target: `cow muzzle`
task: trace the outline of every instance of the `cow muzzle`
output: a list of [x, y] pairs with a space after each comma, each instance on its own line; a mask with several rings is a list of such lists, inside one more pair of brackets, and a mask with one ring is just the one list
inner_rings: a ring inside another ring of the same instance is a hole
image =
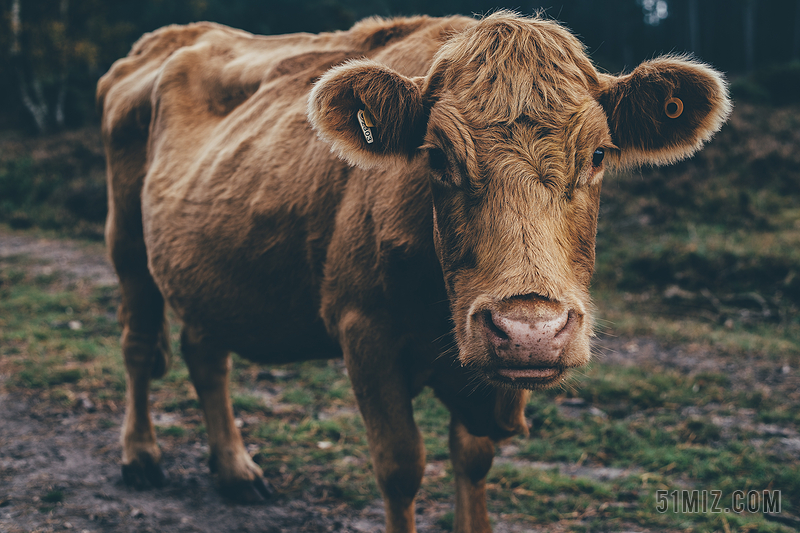
[[491, 380], [528, 388], [542, 388], [560, 381], [567, 368], [586, 363], [585, 357], [576, 357], [571, 349], [577, 336], [583, 333], [583, 315], [574, 308], [536, 295], [524, 295], [489, 304], [473, 316], [489, 353], [490, 365], [484, 369]]

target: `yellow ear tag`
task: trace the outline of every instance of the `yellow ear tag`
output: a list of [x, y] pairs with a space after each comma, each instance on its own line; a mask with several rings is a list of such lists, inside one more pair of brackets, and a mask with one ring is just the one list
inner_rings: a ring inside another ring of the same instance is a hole
[[377, 121], [374, 116], [367, 107], [362, 111], [364, 112], [364, 116], [365, 124], [369, 127], [371, 128], [376, 126]]
[[678, 97], [673, 97], [666, 101], [664, 109], [666, 114], [669, 118], [674, 119], [678, 118], [682, 114], [684, 107], [683, 103]]
[[372, 119], [371, 115], [367, 115], [364, 110], [359, 110], [357, 113], [357, 118], [363, 134], [368, 144], [372, 144], [374, 140], [370, 127], [374, 126], [374, 123]]

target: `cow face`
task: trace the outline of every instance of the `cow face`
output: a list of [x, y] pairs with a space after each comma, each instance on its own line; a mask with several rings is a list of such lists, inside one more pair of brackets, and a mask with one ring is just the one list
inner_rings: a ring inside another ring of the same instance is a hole
[[567, 370], [589, 362], [593, 318], [588, 288], [593, 269], [596, 225], [601, 185], [606, 167], [669, 163], [691, 155], [721, 126], [731, 109], [725, 84], [718, 73], [697, 62], [671, 57], [645, 62], [627, 76], [617, 77], [598, 73], [585, 55], [582, 45], [566, 30], [551, 22], [498, 12], [451, 38], [438, 50], [426, 77], [410, 79], [372, 61], [355, 61], [330, 70], [316, 85], [309, 99], [309, 119], [321, 137], [344, 159], [363, 168], [384, 165], [399, 157], [424, 162], [431, 181], [434, 240], [450, 300], [461, 362], [476, 369], [494, 385], [540, 389], [560, 382]]

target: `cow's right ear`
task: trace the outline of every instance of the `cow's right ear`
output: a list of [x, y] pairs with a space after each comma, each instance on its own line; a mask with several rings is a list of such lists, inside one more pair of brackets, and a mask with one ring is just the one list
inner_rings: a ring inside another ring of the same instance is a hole
[[319, 79], [310, 93], [307, 112], [310, 123], [319, 136], [331, 145], [333, 152], [351, 164], [364, 168], [386, 165], [397, 156], [406, 159], [413, 156], [422, 143], [425, 132], [428, 114], [424, 106], [421, 89], [417, 81], [403, 76], [389, 68], [371, 60], [355, 60], [331, 69]]

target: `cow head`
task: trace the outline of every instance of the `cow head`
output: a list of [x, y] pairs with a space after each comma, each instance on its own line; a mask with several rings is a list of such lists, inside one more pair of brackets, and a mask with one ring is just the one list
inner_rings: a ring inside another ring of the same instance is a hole
[[597, 72], [574, 35], [552, 22], [499, 12], [452, 36], [440, 47], [426, 76], [412, 79], [370, 60], [352, 61], [328, 71], [314, 87], [309, 100], [309, 119], [316, 130], [345, 161], [366, 168], [391, 164], [399, 158], [422, 164], [430, 176], [435, 244], [449, 296], [461, 363], [476, 368], [491, 384], [538, 389], [558, 383], [568, 369], [588, 363], [594, 316], [588, 290], [594, 265], [596, 225], [601, 185], [606, 168], [670, 163], [691, 155], [722, 126], [731, 109], [723, 76], [703, 64], [683, 58], [663, 57], [641, 64], [630, 74], [618, 77]]

